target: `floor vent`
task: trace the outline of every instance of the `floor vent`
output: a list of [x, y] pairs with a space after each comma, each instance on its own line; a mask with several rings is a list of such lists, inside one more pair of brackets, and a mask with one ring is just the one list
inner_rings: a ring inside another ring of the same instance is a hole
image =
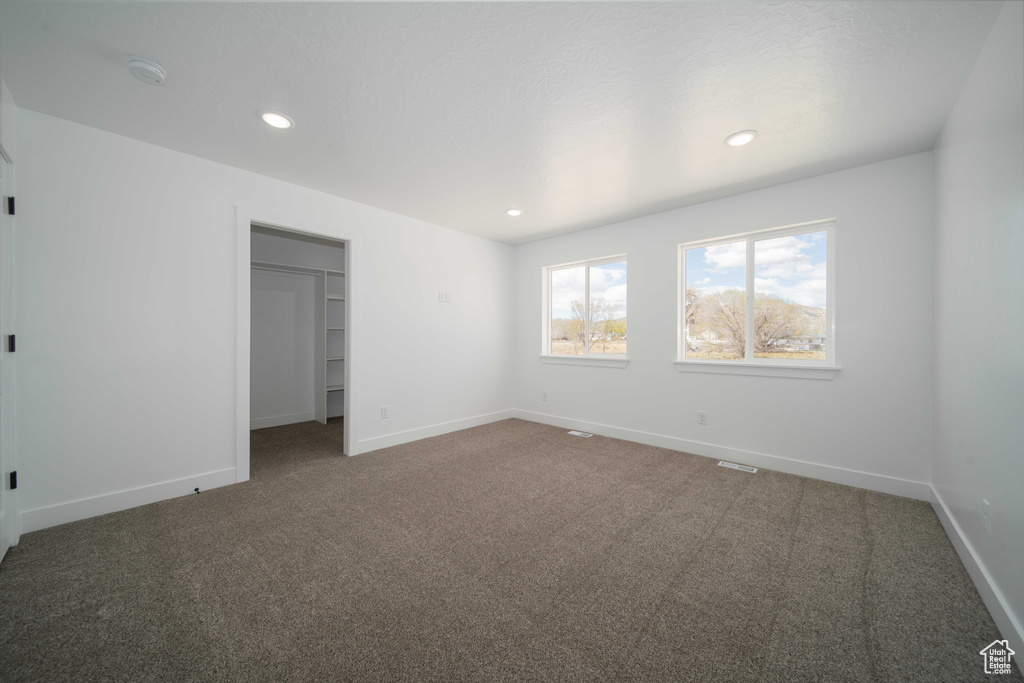
[[756, 473], [758, 469], [751, 467], [737, 464], [725, 461], [721, 461], [717, 464], [721, 466], [746, 472], [751, 473]]
[[574, 430], [570, 430], [567, 434], [580, 437], [589, 438], [593, 436], [593, 434], [583, 432]]

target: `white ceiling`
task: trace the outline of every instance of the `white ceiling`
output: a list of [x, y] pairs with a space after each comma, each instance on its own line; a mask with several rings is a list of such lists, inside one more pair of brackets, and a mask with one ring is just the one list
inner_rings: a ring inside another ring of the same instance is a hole
[[[259, 3], [8, 3], [0, 7], [0, 64], [17, 105], [496, 240], [516, 244], [931, 148], [998, 12], [1001, 2], [869, 1], [847, 2], [533, 3], [381, 4]], [[170, 72], [166, 87], [151, 87], [129, 77], [125, 61], [131, 55], [156, 60]], [[296, 119], [291, 131], [271, 130], [255, 116], [263, 108], [277, 108]], [[743, 149], [724, 146], [726, 135], [750, 127], [761, 135]], [[504, 215], [513, 205], [524, 211], [518, 219]]]

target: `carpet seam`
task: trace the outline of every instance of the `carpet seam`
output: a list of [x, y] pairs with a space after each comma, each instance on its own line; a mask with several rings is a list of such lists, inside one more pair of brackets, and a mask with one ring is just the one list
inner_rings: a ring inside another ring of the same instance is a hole
[[865, 648], [868, 655], [870, 678], [876, 681], [881, 681], [875, 656], [873, 622], [874, 610], [868, 588], [869, 577], [871, 569], [875, 544], [870, 529], [867, 508], [867, 491], [861, 491], [859, 503], [860, 520], [862, 528], [862, 532], [867, 548], [861, 574], [861, 609], [862, 627], [864, 632]]
[[764, 678], [764, 670], [767, 665], [767, 652], [770, 648], [775, 632], [781, 608], [790, 593], [787, 589], [789, 572], [792, 564], [803, 518], [802, 510], [807, 488], [807, 479], [799, 478], [800, 494], [795, 507], [796, 524], [794, 526], [789, 547], [785, 569], [785, 573], [781, 574], [781, 595], [775, 607], [771, 621], [766, 630], [767, 634], [765, 650], [761, 657], [760, 676]]
[[646, 624], [638, 629], [636, 636], [632, 640], [631, 645], [627, 648], [624, 660], [615, 670], [612, 678], [619, 679], [624, 669], [633, 660], [636, 650], [641, 639], [649, 629], [651, 622], [667, 600], [670, 593], [683, 575], [688, 572], [698, 557], [703, 551], [708, 541], [714, 534], [727, 514], [732, 510], [740, 496], [748, 490], [752, 483], [748, 481], [743, 483], [738, 495], [730, 497], [730, 502], [710, 527], [708, 531], [698, 544], [690, 558], [680, 570], [673, 575], [653, 610], [649, 614]]

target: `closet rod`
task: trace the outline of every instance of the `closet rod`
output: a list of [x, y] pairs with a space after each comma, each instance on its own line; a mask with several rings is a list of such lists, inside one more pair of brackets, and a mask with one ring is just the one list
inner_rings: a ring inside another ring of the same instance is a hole
[[265, 262], [251, 261], [251, 267], [257, 269], [262, 270], [297, 273], [317, 275], [322, 277], [326, 274], [324, 269], [317, 269]]

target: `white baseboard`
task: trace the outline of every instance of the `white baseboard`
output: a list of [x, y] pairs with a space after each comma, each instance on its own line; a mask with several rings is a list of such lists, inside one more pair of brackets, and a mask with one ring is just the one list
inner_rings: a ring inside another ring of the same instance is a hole
[[86, 498], [23, 511], [20, 516], [22, 534], [66, 523], [194, 493], [194, 489], [198, 487], [201, 491], [235, 483], [236, 473], [235, 467], [207, 473]]
[[601, 435], [738, 463], [757, 467], [925, 501], [931, 501], [931, 486], [927, 483], [803, 461], [664, 435], [617, 427], [517, 409], [514, 416], [521, 419], [571, 429], [575, 429]]
[[1005, 596], [993, 579], [973, 545], [969, 541], [938, 491], [932, 485], [931, 490], [932, 495], [931, 503], [934, 510], [980, 594], [1003, 638], [1008, 639], [1011, 649], [1024, 653], [1024, 626], [1019, 618], [1013, 613]]
[[448, 433], [462, 430], [514, 417], [514, 410], [508, 409], [491, 413], [399, 432], [358, 441], [358, 450], [360, 454]]
[[289, 424], [311, 421], [316, 419], [314, 411], [308, 412], [252, 419], [250, 421], [250, 430], [281, 426]]
[[[7, 515], [6, 510], [2, 507], [0, 507], [0, 529], [7, 523], [4, 520]], [[8, 548], [0, 545], [0, 560], [2, 560]], [[10, 541], [10, 545], [13, 546], [17, 545], [17, 541], [13, 537]], [[13, 529], [14, 525], [12, 523], [12, 534], [10, 535], [14, 536]]]

